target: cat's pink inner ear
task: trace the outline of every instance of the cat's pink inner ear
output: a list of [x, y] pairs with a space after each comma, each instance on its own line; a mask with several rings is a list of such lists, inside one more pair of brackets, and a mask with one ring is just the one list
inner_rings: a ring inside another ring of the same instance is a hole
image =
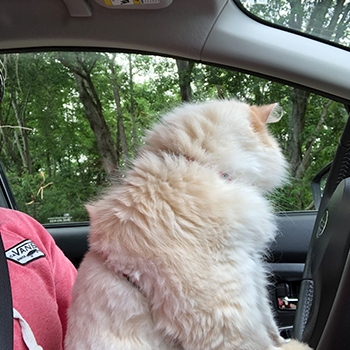
[[279, 121], [282, 117], [283, 113], [281, 108], [278, 103], [274, 103], [274, 104], [265, 105], [256, 107], [258, 114], [260, 118], [263, 123], [274, 123]]

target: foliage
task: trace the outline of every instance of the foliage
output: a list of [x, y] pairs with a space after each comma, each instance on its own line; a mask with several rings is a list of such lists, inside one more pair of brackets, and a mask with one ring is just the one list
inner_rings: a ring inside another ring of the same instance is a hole
[[269, 22], [317, 37], [346, 46], [350, 47], [350, 2], [346, 0], [279, 0], [259, 1], [243, 0], [241, 1], [248, 10], [257, 16]]
[[[285, 111], [285, 117], [278, 123], [271, 126], [271, 132], [278, 138], [288, 158], [290, 152], [291, 118], [293, 107], [293, 88], [239, 72], [196, 63], [182, 65], [186, 70], [186, 81], [181, 81], [178, 70], [181, 65], [173, 59], [136, 55], [99, 53], [53, 53], [10, 54], [0, 56], [6, 72], [6, 96], [0, 108], [0, 156], [11, 183], [19, 208], [44, 223], [57, 220], [86, 221], [88, 217], [83, 205], [109, 184], [112, 176], [119, 175], [142, 142], [144, 131], [158, 119], [159, 115], [181, 102], [181, 83], [194, 101], [216, 98], [236, 98], [255, 104], [279, 102]], [[300, 133], [298, 173], [292, 174], [290, 183], [273, 196], [277, 210], [294, 210], [308, 208], [312, 200], [309, 188], [310, 179], [319, 169], [332, 159], [346, 116], [343, 106], [320, 96], [309, 94], [307, 100], [304, 125]], [[100, 108], [99, 115], [106, 124], [109, 134], [103, 137], [108, 138], [116, 157], [113, 174], [109, 174], [104, 165], [104, 154], [98, 146], [100, 141], [92, 125], [94, 116], [89, 108]]]

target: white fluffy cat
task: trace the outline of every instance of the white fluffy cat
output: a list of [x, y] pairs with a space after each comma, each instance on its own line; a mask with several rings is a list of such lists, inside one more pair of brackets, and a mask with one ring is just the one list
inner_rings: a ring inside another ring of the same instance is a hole
[[102, 349], [135, 350], [167, 350], [174, 349], [197, 350], [246, 350], [309, 349], [306, 345], [293, 341], [286, 343], [280, 338], [270, 307], [266, 288], [267, 282], [263, 259], [267, 246], [275, 237], [275, 223], [273, 214], [264, 194], [283, 182], [286, 172], [286, 162], [275, 140], [267, 131], [266, 122], [276, 121], [277, 104], [257, 107], [231, 100], [185, 105], [166, 115], [147, 135], [145, 144], [121, 183], [110, 188], [100, 200], [87, 206], [91, 219], [90, 249], [81, 265], [73, 292], [73, 300], [70, 306], [66, 350]]

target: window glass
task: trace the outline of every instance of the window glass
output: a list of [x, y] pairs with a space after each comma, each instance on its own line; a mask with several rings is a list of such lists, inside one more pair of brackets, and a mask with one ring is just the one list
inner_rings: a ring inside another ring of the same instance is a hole
[[244, 9], [248, 11], [252, 14], [262, 19], [282, 27], [288, 28], [320, 38], [327, 41], [336, 43], [348, 48], [350, 48], [350, 0], [330, 0], [326, 1], [316, 0], [237, 0], [238, 4], [242, 5]]
[[192, 62], [152, 56], [108, 53], [77, 53], [51, 52], [44, 53], [8, 54], [0, 56], [6, 81], [6, 88], [4, 100], [0, 107], [0, 157], [12, 187], [19, 209], [31, 215], [42, 223], [58, 223], [87, 221], [88, 217], [83, 205], [109, 184], [112, 178], [119, 176], [142, 142], [144, 130], [152, 126], [160, 114], [184, 101], [195, 101], [213, 98], [236, 98], [252, 104], [279, 102], [286, 113], [279, 123], [271, 125], [271, 130], [278, 139], [290, 164], [291, 182], [273, 195], [277, 211], [312, 209], [312, 197], [310, 191], [310, 182], [315, 173], [331, 160], [346, 119], [346, 112], [341, 104], [317, 95], [242, 73]]

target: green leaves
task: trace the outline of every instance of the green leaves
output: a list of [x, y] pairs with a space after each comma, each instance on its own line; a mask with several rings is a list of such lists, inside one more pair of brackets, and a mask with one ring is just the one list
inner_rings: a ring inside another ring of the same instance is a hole
[[327, 41], [335, 42], [348, 47], [350, 46], [350, 31], [349, 27], [350, 21], [350, 5], [349, 1], [339, 0], [316, 1], [314, 0], [270, 0], [262, 3], [246, 1], [242, 1], [243, 6], [253, 14], [267, 21], [278, 25], [284, 27], [309, 34]]
[[[1, 158], [11, 183], [19, 208], [46, 224], [53, 217], [70, 217], [72, 221], [86, 221], [88, 217], [83, 205], [109, 184], [110, 178], [104, 162], [105, 154], [100, 142], [108, 140], [114, 154], [112, 176], [119, 176], [142, 142], [145, 130], [151, 127], [161, 114], [179, 104], [185, 97], [194, 101], [215, 98], [237, 98], [252, 104], [263, 104], [279, 102], [285, 111], [285, 115], [280, 122], [270, 126], [271, 132], [276, 136], [287, 156], [293, 165], [289, 184], [273, 196], [277, 208], [281, 210], [295, 210], [309, 207], [312, 200], [309, 188], [310, 179], [320, 168], [331, 160], [346, 118], [345, 110], [341, 105], [319, 96], [301, 92], [288, 86], [234, 71], [202, 64], [152, 56], [108, 53], [59, 53], [52, 52], [6, 55], [0, 56], [6, 70], [6, 91], [4, 100], [0, 108], [0, 144]], [[89, 113], [97, 113], [105, 124], [107, 132], [98, 127], [99, 135], [94, 128]]]

